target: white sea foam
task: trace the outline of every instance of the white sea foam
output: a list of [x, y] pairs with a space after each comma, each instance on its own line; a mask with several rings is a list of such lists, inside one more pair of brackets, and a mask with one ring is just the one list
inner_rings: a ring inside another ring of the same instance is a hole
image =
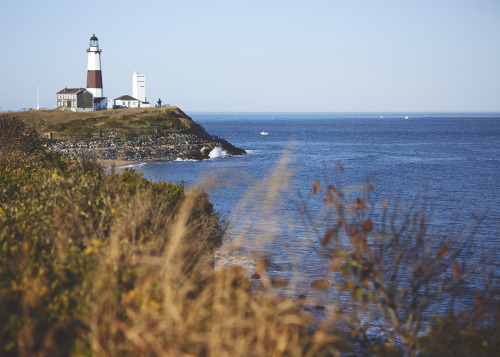
[[[132, 164], [121, 166], [114, 166], [115, 170], [121, 170], [129, 168], [138, 168], [143, 166], [147, 164], [145, 163], [139, 163], [137, 164]], [[111, 167], [107, 167], [105, 171], [107, 172], [111, 172]]]
[[179, 162], [195, 162], [199, 160], [191, 159], [183, 159], [179, 157], [174, 161]]
[[220, 255], [218, 251], [215, 256], [215, 270], [222, 270], [226, 269], [230, 267], [241, 267], [245, 269], [250, 272], [255, 270], [256, 263], [254, 258], [250, 256], [240, 255]]
[[139, 163], [137, 164], [131, 164], [122, 166], [118, 166], [114, 168], [120, 169], [125, 168], [131, 168], [144, 166], [147, 163]]
[[213, 159], [214, 158], [222, 158], [227, 156], [228, 155], [227, 151], [222, 149], [222, 147], [218, 147], [217, 145], [209, 154], [209, 158]]

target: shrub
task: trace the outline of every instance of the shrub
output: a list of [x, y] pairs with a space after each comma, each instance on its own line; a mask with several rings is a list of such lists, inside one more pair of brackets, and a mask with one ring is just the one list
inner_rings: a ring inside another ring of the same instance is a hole
[[[441, 326], [450, 324], [463, 331], [462, 326], [453, 319], [435, 324], [433, 318], [455, 313], [465, 313], [474, 301], [474, 293], [488, 296], [488, 304], [481, 303], [483, 318], [478, 326], [468, 325], [469, 341], [479, 338], [486, 331], [494, 331], [500, 315], [495, 306], [500, 296], [497, 273], [494, 268], [496, 255], [483, 250], [474, 235], [482, 221], [476, 217], [471, 224], [459, 229], [452, 225], [437, 225], [435, 218], [435, 208], [424, 195], [420, 196], [408, 207], [398, 200], [391, 204], [384, 199], [378, 204], [371, 201], [372, 184], [361, 185], [354, 191], [343, 188], [340, 177], [334, 185], [327, 182], [324, 189], [318, 180], [312, 185], [312, 195], [323, 202], [316, 219], [306, 205], [298, 205], [303, 221], [311, 232], [317, 232], [317, 241], [323, 255], [330, 261], [329, 268], [331, 277], [335, 282], [332, 286], [337, 297], [348, 292], [351, 298], [346, 304], [356, 315], [351, 321], [354, 335], [365, 338], [367, 329], [376, 325], [392, 346], [398, 345], [401, 349], [377, 349], [383, 355], [389, 353], [404, 353], [412, 356], [440, 345], [438, 334], [449, 340], [456, 339]], [[425, 339], [418, 339], [422, 334], [434, 327], [433, 334]], [[499, 334], [488, 345], [498, 350]], [[344, 170], [340, 165], [339, 177]]]
[[[3, 171], [0, 180], [0, 274], [0, 317], [3, 322], [0, 337], [3, 355], [30, 355], [38, 351], [53, 354], [67, 355], [85, 330], [89, 330], [88, 319], [96, 295], [94, 289], [113, 287], [108, 297], [116, 304], [148, 274], [147, 269], [142, 269], [137, 261], [162, 257], [174, 233], [175, 222], [186, 215], [182, 260], [176, 261], [180, 280], [189, 273], [193, 282], [200, 282], [203, 271], [213, 269], [213, 252], [220, 244], [221, 234], [217, 216], [214, 212], [206, 194], [197, 189], [185, 190], [182, 184], [152, 183], [133, 171], [105, 174], [95, 161], [88, 159], [67, 164], [58, 157], [46, 152], [38, 135], [17, 118], [7, 118], [3, 123], [2, 158]], [[185, 201], [190, 201], [189, 213], [183, 213], [180, 209]], [[126, 311], [117, 307], [117, 316], [122, 316]]]

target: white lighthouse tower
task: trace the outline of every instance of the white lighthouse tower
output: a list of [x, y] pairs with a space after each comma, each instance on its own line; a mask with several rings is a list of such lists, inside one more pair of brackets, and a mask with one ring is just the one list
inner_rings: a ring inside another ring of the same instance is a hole
[[90, 46], [88, 50], [87, 49], [88, 57], [87, 86], [87, 90], [92, 93], [96, 97], [103, 97], [103, 88], [102, 81], [101, 64], [100, 57], [101, 51], [99, 48], [98, 38], [94, 35], [90, 39]]

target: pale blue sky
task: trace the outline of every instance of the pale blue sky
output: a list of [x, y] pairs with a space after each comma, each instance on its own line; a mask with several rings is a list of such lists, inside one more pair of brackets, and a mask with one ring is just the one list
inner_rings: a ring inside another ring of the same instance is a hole
[[3, 41], [0, 52], [0, 106], [2, 111], [36, 106], [37, 67], [40, 72], [40, 103], [42, 107], [54, 107], [56, 92], [65, 87], [84, 87], [86, 83], [87, 49], [93, 32], [100, 39], [104, 95], [113, 98], [132, 93], [132, 72], [146, 73], [146, 95], [153, 104], [161, 97], [163, 102], [178, 106], [187, 111], [298, 111], [325, 112], [500, 111], [500, 0], [303, 0], [201, 1], [195, 0], [161, 1], [19, 1], [5, 1], [1, 6], [2, 19], [0, 26]]

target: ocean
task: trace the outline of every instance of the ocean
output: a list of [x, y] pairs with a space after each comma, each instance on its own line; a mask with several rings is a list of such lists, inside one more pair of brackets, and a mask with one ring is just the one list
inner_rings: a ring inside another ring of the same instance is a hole
[[[302, 224], [303, 217], [298, 214], [297, 206], [309, 206], [311, 215], [316, 216], [321, 213], [322, 202], [311, 195], [313, 184], [317, 179], [323, 189], [330, 183], [340, 184], [355, 196], [362, 186], [368, 182], [373, 185], [372, 204], [376, 206], [385, 200], [391, 204], [399, 199], [409, 205], [419, 193], [425, 193], [435, 210], [435, 224], [449, 225], [451, 221], [460, 229], [477, 217], [485, 217], [474, 239], [481, 245], [493, 250], [500, 242], [500, 114], [412, 113], [379, 113], [373, 114], [333, 113], [187, 113], [211, 134], [220, 136], [249, 153], [244, 156], [224, 157], [223, 151], [213, 152], [213, 158], [203, 161], [181, 161], [136, 165], [135, 169], [143, 172], [144, 177], [154, 181], [183, 182], [187, 185], [201, 185], [208, 193], [215, 209], [229, 226], [225, 244], [233, 244], [241, 235], [245, 236], [238, 249], [228, 256], [221, 253], [217, 263], [221, 266], [232, 264], [241, 265], [248, 268], [251, 275], [258, 256], [264, 256], [271, 261], [269, 273], [272, 277], [288, 279], [299, 275], [293, 286], [282, 290], [283, 295], [295, 297], [314, 280], [327, 277], [328, 261], [321, 254], [317, 236]], [[284, 156], [292, 176], [282, 174], [276, 178], [280, 191], [271, 203], [268, 190], [274, 186], [270, 182], [258, 183], [272, 173]], [[320, 221], [315, 228], [322, 230]]]

